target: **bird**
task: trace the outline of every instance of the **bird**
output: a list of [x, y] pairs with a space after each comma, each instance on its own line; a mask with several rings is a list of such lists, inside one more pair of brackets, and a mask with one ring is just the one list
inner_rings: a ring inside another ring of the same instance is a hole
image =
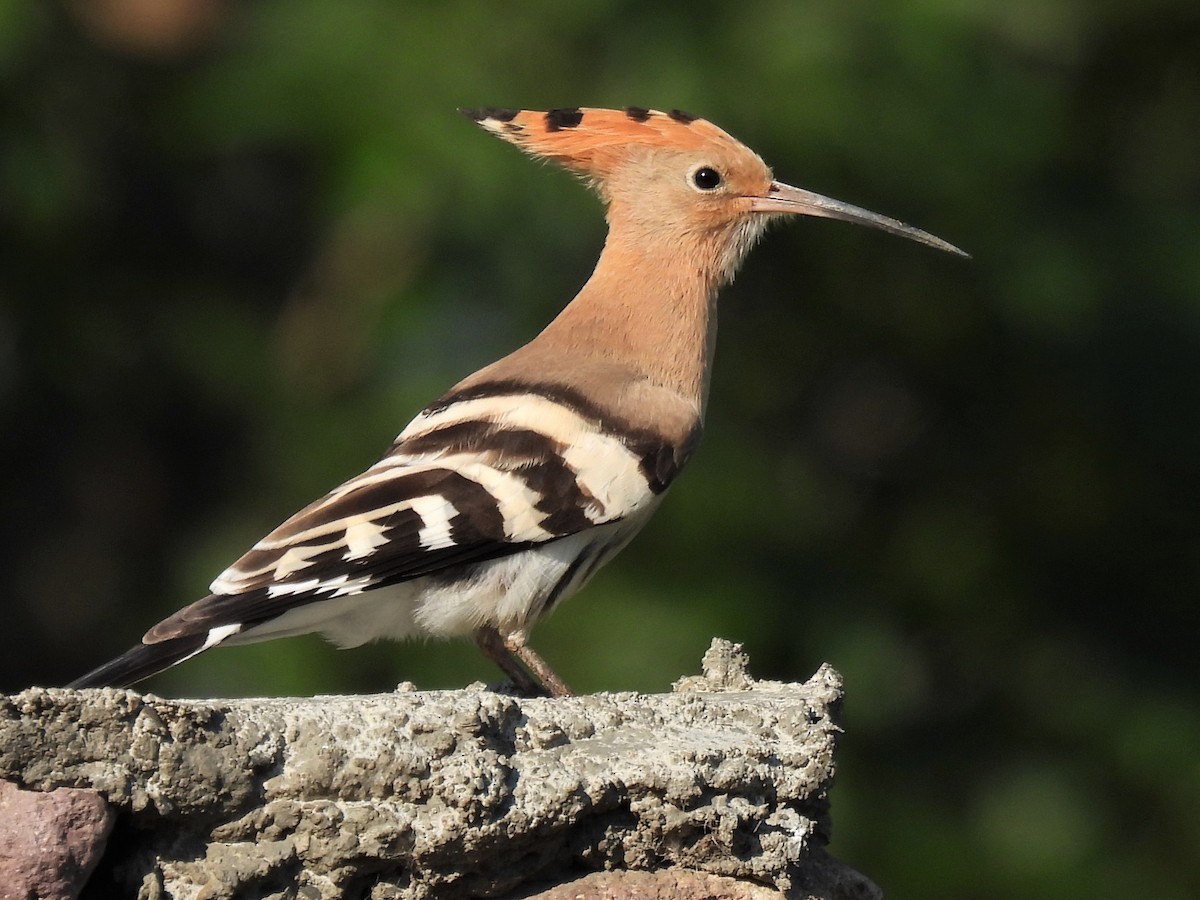
[[528, 642], [531, 626], [587, 583], [643, 527], [696, 449], [705, 418], [716, 331], [716, 298], [769, 223], [799, 214], [868, 225], [965, 258], [965, 252], [940, 238], [891, 218], [778, 181], [758, 154], [713, 123], [686, 112], [631, 108], [460, 109], [483, 130], [578, 175], [600, 195], [609, 230], [594, 270], [580, 291], [540, 333], [514, 351], [461, 380], [417, 414], [378, 462], [288, 518], [213, 580], [208, 594], [153, 626], [131, 650], [70, 683], [73, 688], [128, 686], [219, 645], [237, 645], [317, 631], [344, 649], [380, 639], [471, 637], [523, 695], [570, 696], [570, 688]]

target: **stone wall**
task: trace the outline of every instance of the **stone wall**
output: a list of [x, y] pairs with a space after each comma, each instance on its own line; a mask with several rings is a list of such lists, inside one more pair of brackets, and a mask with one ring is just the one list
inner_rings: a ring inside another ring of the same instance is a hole
[[401, 690], [388, 695], [185, 702], [118, 690], [32, 689], [0, 701], [0, 803], [0, 896], [76, 897], [93, 898], [361, 898], [815, 897], [841, 900], [878, 897], [878, 888], [825, 853], [841, 687], [836, 671], [824, 666], [804, 685], [752, 681], [738, 646], [717, 640], [704, 658], [704, 676], [682, 679], [668, 695], [602, 694], [556, 700], [516, 698], [478, 686], [447, 692]]

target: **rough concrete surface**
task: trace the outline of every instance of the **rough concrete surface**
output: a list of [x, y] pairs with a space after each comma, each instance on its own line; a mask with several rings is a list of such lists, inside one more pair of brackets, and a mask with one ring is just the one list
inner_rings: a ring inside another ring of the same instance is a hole
[[[702, 676], [683, 679], [669, 695], [604, 694], [562, 699], [518, 699], [477, 686], [450, 692], [399, 691], [390, 695], [177, 702], [121, 690], [32, 689], [0, 699], [0, 777], [27, 791], [94, 790], [118, 815], [104, 855], [81, 896], [157, 898], [352, 898], [531, 897], [608, 869], [738, 880], [746, 890], [770, 888], [787, 896], [847, 900], [879, 896], [872, 883], [825, 854], [841, 679], [826, 665], [804, 685], [752, 681], [738, 646], [715, 640]], [[544, 893], [544, 897], [772, 896], [768, 893], [669, 893], [647, 885], [615, 882], [609, 893]]]

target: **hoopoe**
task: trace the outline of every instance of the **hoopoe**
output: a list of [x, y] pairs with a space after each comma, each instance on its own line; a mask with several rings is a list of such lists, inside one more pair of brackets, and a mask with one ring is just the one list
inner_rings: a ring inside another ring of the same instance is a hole
[[383, 638], [473, 636], [481, 650], [525, 693], [570, 694], [566, 685], [526, 642], [533, 623], [578, 590], [642, 528], [696, 448], [704, 419], [716, 329], [716, 297], [771, 220], [794, 214], [832, 218], [867, 225], [965, 256], [945, 241], [893, 219], [776, 181], [760, 156], [716, 126], [692, 115], [630, 107], [623, 110], [564, 108], [545, 112], [507, 109], [462, 110], [480, 126], [536, 157], [556, 162], [589, 181], [606, 204], [609, 233], [595, 270], [581, 291], [549, 325], [523, 347], [467, 377], [415, 416], [379, 462], [289, 518], [215, 579], [208, 595], [152, 627], [135, 648], [72, 683], [73, 687], [131, 684], [220, 644], [233, 645], [317, 631], [344, 648]]

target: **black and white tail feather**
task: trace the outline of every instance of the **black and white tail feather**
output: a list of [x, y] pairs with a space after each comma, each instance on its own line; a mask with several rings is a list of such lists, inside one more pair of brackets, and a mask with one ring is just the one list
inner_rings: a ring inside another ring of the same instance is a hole
[[[637, 532], [692, 451], [700, 425], [680, 447], [665, 444], [662, 437], [621, 423], [579, 394], [559, 385], [485, 383], [445, 396], [418, 415], [379, 462], [289, 518], [217, 578], [208, 595], [158, 624], [130, 651], [73, 682], [70, 687], [127, 686], [219, 644], [232, 645], [318, 631], [342, 647], [353, 647], [376, 639], [489, 633], [521, 641], [530, 624], [580, 587]], [[517, 681], [522, 674], [495, 659]]]

